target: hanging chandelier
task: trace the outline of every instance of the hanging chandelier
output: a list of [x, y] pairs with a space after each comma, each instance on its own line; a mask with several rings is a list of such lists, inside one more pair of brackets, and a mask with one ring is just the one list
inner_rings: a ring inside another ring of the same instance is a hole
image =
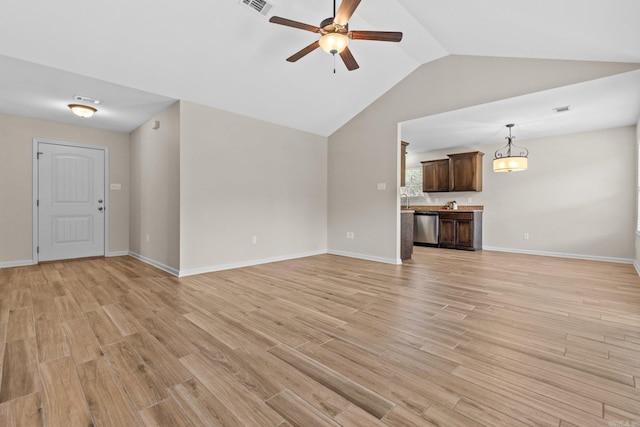
[[528, 164], [528, 150], [523, 147], [519, 147], [511, 142], [516, 138], [511, 136], [511, 129], [515, 124], [507, 124], [506, 126], [509, 130], [509, 136], [504, 138], [508, 141], [506, 146], [496, 151], [494, 156], [493, 165], [493, 172], [503, 172], [522, 171], [527, 170]]

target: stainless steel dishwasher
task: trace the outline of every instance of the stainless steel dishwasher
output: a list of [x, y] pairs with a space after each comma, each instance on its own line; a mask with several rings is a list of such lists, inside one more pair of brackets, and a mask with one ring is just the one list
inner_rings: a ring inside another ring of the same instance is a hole
[[416, 211], [414, 215], [414, 245], [429, 246], [438, 246], [439, 234], [439, 217], [437, 212], [422, 212]]

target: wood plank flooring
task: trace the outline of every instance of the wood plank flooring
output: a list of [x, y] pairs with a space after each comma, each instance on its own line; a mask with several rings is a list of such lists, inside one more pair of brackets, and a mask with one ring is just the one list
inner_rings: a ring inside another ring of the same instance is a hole
[[640, 426], [640, 279], [631, 265], [531, 256], [484, 251], [474, 252], [416, 248], [413, 259], [401, 267], [326, 255], [178, 279], [129, 257], [69, 261], [0, 270], [0, 426], [381, 426], [488, 426]]

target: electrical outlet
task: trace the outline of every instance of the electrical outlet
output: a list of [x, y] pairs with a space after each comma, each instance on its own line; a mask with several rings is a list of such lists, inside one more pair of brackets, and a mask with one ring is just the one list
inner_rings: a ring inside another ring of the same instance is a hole
[[257, 236], [252, 236], [252, 244], [257, 244]]
[[472, 198], [470, 197], [468, 197], [467, 201], [470, 205], [472, 202]]
[[148, 233], [146, 236], [146, 242], [150, 242], [150, 237]]
[[435, 204], [439, 204], [439, 198], [435, 198]]
[[523, 233], [523, 240], [529, 240], [529, 233]]
[[346, 238], [349, 239], [355, 239], [355, 235], [354, 232], [348, 232], [345, 234], [347, 234]]

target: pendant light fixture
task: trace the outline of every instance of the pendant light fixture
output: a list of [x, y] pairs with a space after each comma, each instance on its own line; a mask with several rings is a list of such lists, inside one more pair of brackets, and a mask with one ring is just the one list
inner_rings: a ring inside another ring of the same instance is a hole
[[506, 146], [496, 151], [494, 156], [493, 165], [493, 172], [504, 172], [523, 171], [528, 169], [528, 150], [523, 147], [518, 147], [511, 142], [516, 138], [511, 136], [511, 129], [515, 124], [507, 124], [506, 126], [509, 130], [509, 136], [504, 138], [508, 141]]

